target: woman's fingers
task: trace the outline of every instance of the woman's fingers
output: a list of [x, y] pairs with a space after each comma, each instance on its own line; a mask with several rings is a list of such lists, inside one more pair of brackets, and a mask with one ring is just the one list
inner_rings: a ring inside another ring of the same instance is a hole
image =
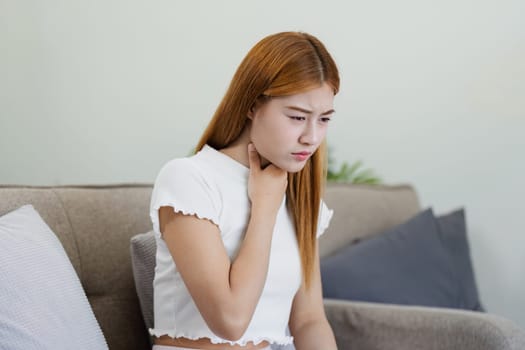
[[253, 143], [249, 143], [248, 146], [248, 154], [250, 169], [252, 171], [257, 171], [261, 170], [261, 162], [260, 157]]

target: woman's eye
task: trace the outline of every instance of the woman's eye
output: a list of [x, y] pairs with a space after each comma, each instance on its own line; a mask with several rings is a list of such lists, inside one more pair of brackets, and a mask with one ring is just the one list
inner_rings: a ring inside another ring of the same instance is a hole
[[290, 116], [289, 118], [293, 119], [291, 120], [303, 121], [307, 118], [300, 116]]
[[323, 117], [319, 119], [322, 121], [320, 122], [326, 123], [330, 122], [331, 118], [329, 117]]

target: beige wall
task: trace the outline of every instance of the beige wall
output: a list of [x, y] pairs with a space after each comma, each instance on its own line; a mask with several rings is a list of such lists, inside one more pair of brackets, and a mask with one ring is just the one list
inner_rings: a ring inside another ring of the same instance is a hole
[[0, 0], [0, 183], [44, 185], [119, 182], [151, 182], [165, 160], [189, 153], [218, 103], [236, 67], [248, 49], [263, 36], [280, 30], [302, 30], [311, 32], [324, 41], [339, 63], [343, 83], [329, 140], [338, 161], [362, 159], [389, 183], [410, 182], [418, 189], [422, 203], [441, 213], [466, 205], [473, 258], [482, 298], [489, 311], [509, 317], [525, 328], [525, 233], [523, 228], [525, 163], [525, 33], [523, 1], [384, 1], [362, 2], [334, 1], [155, 1], [32, 1]]

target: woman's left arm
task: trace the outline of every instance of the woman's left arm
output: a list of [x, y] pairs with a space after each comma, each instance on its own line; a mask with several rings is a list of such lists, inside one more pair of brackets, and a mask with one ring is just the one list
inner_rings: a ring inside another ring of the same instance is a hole
[[317, 350], [321, 349], [326, 350], [330, 350], [337, 349], [337, 347], [333, 332], [327, 320], [324, 309], [323, 303], [320, 270], [319, 253], [317, 247], [314, 260], [314, 268], [309, 289], [307, 289], [303, 281], [299, 290], [296, 294], [293, 301], [289, 324], [290, 332], [294, 339], [294, 343], [297, 350]]

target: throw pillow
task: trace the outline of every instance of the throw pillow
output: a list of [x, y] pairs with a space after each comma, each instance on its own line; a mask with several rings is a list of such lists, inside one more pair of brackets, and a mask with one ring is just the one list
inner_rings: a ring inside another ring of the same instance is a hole
[[148, 329], [153, 327], [154, 320], [153, 313], [153, 283], [155, 271], [156, 257], [156, 244], [154, 232], [150, 232], [136, 235], [131, 238], [131, 253], [132, 267], [136, 290], [145, 324]]
[[59, 240], [31, 205], [27, 205], [0, 217], [0, 349], [83, 349], [88, 350], [108, 349], [105, 340], [75, 271]]
[[324, 297], [386, 303], [457, 308], [460, 304], [460, 291], [450, 257], [443, 244], [439, 233], [439, 229], [431, 209], [427, 209], [406, 222], [381, 234], [346, 247], [336, 254], [321, 260], [321, 271]]
[[445, 246], [451, 257], [457, 281], [461, 289], [461, 298], [459, 308], [477, 311], [485, 311], [480, 301], [471, 260], [470, 251], [467, 236], [465, 216], [464, 209], [458, 209], [448, 214], [437, 217], [437, 220], [443, 240]]

